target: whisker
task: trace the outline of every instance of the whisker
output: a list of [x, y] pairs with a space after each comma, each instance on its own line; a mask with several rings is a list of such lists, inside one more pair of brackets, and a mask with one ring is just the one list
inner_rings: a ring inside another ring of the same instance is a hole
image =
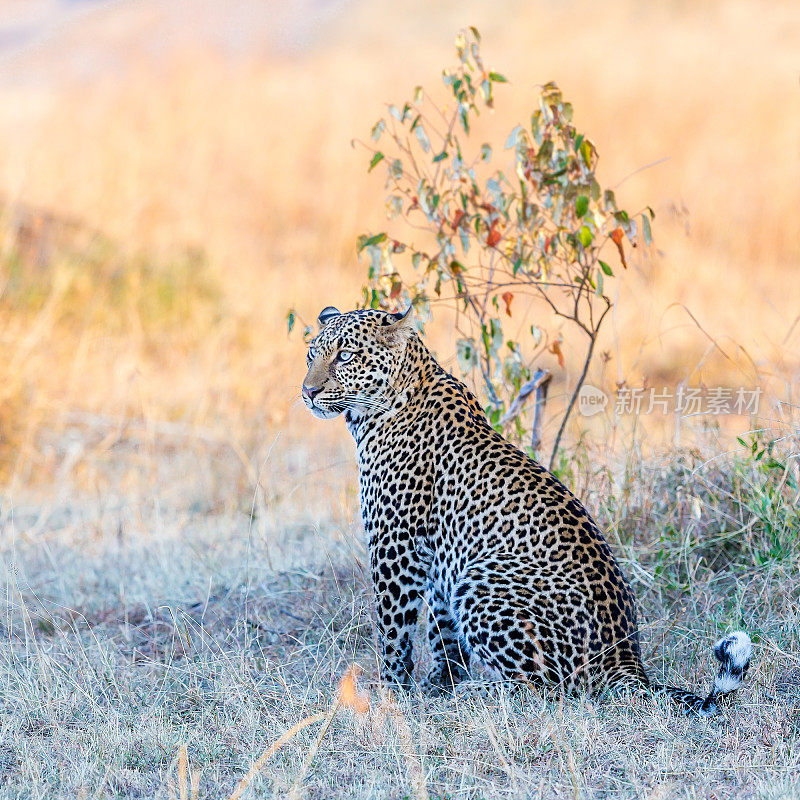
[[350, 407], [358, 405], [376, 410], [387, 411], [391, 410], [391, 405], [374, 398], [370, 398], [352, 394], [344, 394], [341, 399], [336, 401], [342, 404], [346, 404]]
[[368, 398], [356, 396], [346, 398], [353, 401], [364, 405], [376, 407], [391, 408], [391, 405], [382, 401], [372, 398]]

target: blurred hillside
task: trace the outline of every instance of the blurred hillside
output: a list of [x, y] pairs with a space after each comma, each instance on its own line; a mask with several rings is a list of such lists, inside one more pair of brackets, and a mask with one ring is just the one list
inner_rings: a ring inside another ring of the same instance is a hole
[[[242, 453], [306, 422], [296, 400], [304, 371], [303, 344], [286, 336], [285, 312], [291, 304], [310, 320], [323, 305], [355, 306], [364, 271], [355, 260], [355, 236], [385, 224], [381, 176], [367, 175], [364, 154], [349, 147], [381, 114], [384, 102], [404, 98], [415, 84], [434, 85], [450, 60], [454, 32], [467, 23], [482, 29], [486, 61], [512, 79], [480, 134], [501, 141], [511, 126], [526, 119], [538, 84], [555, 79], [576, 107], [576, 122], [599, 146], [601, 175], [627, 208], [654, 207], [656, 251], [636, 254], [619, 284], [618, 307], [601, 345], [611, 359], [591, 377], [597, 385], [692, 382], [737, 386], [768, 382], [782, 396], [798, 377], [800, 236], [796, 215], [800, 192], [800, 91], [797, 56], [800, 39], [800, 10], [794, 2], [496, 2], [241, 2], [36, 2], [7, 2], [0, 9], [0, 461], [16, 483], [47, 472], [68, 456], [63, 434], [83, 435], [87, 425], [100, 443], [133, 430], [198, 433]], [[580, 354], [567, 347], [567, 375], [571, 379]]]

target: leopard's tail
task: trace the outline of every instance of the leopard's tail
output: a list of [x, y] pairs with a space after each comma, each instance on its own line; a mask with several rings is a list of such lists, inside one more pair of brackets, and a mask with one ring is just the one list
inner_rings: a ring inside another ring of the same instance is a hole
[[719, 701], [735, 692], [741, 685], [749, 667], [752, 654], [752, 644], [749, 636], [741, 630], [727, 634], [714, 645], [714, 655], [720, 663], [720, 668], [714, 679], [713, 688], [705, 698], [683, 689], [669, 686], [652, 684], [652, 688], [666, 694], [682, 706], [687, 713], [707, 717], [716, 715], [719, 710]]

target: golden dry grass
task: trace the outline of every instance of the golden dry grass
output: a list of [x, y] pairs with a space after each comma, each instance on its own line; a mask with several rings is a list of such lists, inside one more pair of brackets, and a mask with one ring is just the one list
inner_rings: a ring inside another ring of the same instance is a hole
[[[365, 175], [364, 154], [350, 149], [350, 138], [364, 135], [386, 101], [404, 97], [414, 84], [434, 85], [451, 56], [452, 33], [467, 21], [483, 28], [486, 58], [514, 81], [499, 93], [498, 109], [478, 134], [498, 139], [527, 112], [537, 83], [556, 78], [577, 108], [577, 122], [599, 145], [602, 177], [629, 207], [655, 207], [657, 253], [639, 257], [619, 282], [618, 310], [601, 343], [613, 359], [596, 382], [671, 383], [684, 378], [733, 386], [757, 382], [756, 370], [789, 382], [797, 376], [800, 334], [793, 295], [800, 255], [796, 218], [799, 128], [795, 59], [800, 19], [795, 3], [493, 3], [366, 3], [343, 7], [320, 22], [303, 4], [290, 23], [309, 30], [310, 46], [285, 53], [264, 9], [252, 6], [254, 39], [262, 43], [232, 56], [208, 45], [209, 33], [226, 18], [221, 6], [206, 3], [193, 29], [152, 1], [137, 15], [111, 7], [89, 14], [84, 38], [72, 30], [73, 47], [116, 52], [116, 62], [80, 81], [5, 82], [0, 123], [0, 189], [9, 202], [45, 208], [101, 232], [130, 259], [141, 257], [163, 268], [190, 247], [206, 254], [218, 298], [215, 318], [194, 321], [194, 330], [166, 337], [156, 325], [149, 338], [135, 299], [112, 310], [118, 324], [79, 313], [93, 301], [87, 286], [77, 313], [61, 314], [57, 297], [36, 314], [21, 314], [13, 293], [3, 303], [2, 363], [15, 367], [4, 383], [5, 418], [22, 405], [30, 437], [44, 424], [63, 429], [65, 410], [81, 409], [111, 417], [171, 419], [251, 441], [263, 423], [282, 427], [302, 375], [301, 345], [284, 335], [284, 314], [290, 304], [311, 318], [322, 305], [354, 306], [364, 271], [355, 260], [354, 237], [384, 225], [381, 178]], [[59, 286], [81, 279], [80, 247], [70, 269], [61, 264], [56, 247], [47, 269], [61, 274]], [[69, 52], [69, 36], [36, 55], [35, 65], [58, 72], [60, 46]], [[581, 352], [568, 350], [568, 381]], [[706, 354], [710, 336], [726, 351]], [[680, 304], [689, 309], [708, 335], [699, 329]], [[280, 30], [291, 25], [275, 10]]]

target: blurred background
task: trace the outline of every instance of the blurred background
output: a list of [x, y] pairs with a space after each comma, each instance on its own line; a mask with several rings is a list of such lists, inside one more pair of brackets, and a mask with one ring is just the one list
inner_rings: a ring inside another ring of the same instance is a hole
[[[46, 490], [64, 477], [90, 494], [147, 492], [152, 485], [203, 507], [248, 502], [267, 461], [299, 477], [353, 466], [344, 424], [313, 421], [298, 399], [306, 364], [301, 336], [287, 337], [286, 312], [291, 305], [308, 322], [328, 303], [347, 310], [359, 302], [366, 269], [356, 261], [355, 236], [385, 226], [383, 180], [350, 140], [365, 137], [388, 103], [404, 100], [415, 85], [436, 86], [453, 57], [453, 35], [468, 23], [481, 29], [485, 62], [508, 77], [484, 130], [501, 143], [514, 124], [526, 121], [539, 84], [555, 79], [576, 108], [575, 124], [597, 143], [600, 179], [628, 209], [653, 206], [655, 247], [634, 255], [616, 285], [616, 309], [589, 380], [596, 384], [761, 386], [790, 403], [800, 364], [800, 9], [796, 2], [579, 2], [404, 2], [341, 0], [139, 0], [6, 0], [0, 6], [0, 476], [11, 492]], [[581, 358], [566, 342], [564, 370], [550, 357], [560, 391], [574, 382]], [[443, 329], [437, 349], [446, 361], [455, 348]]]

